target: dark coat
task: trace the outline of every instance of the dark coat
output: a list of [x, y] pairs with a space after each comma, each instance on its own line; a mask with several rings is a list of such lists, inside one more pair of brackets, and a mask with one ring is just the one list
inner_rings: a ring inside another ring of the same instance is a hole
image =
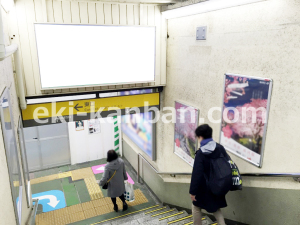
[[190, 194], [196, 196], [197, 201], [193, 202], [194, 205], [206, 210], [207, 212], [211, 213], [215, 212], [219, 209], [227, 206], [225, 196], [216, 196], [211, 193], [207, 186], [205, 176], [205, 174], [208, 179], [210, 172], [210, 158], [216, 158], [220, 157], [221, 152], [225, 152], [227, 154], [223, 146], [218, 144], [217, 143], [215, 150], [209, 154], [205, 154], [199, 149], [196, 154], [192, 175], [190, 187]]
[[107, 193], [108, 197], [112, 197], [113, 198], [121, 196], [125, 191], [125, 187], [124, 180], [128, 180], [128, 179], [124, 163], [122, 159], [118, 157], [118, 159], [112, 161], [108, 163], [105, 167], [104, 173], [102, 178], [100, 181], [100, 186], [103, 186], [113, 175], [116, 170], [116, 173], [113, 178], [112, 178], [108, 184], [108, 188]]

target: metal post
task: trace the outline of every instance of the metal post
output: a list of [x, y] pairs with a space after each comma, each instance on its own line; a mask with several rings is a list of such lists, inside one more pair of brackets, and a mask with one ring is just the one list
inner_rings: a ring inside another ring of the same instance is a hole
[[137, 173], [137, 180], [139, 184], [140, 182], [140, 167], [139, 154], [137, 154], [137, 160], [138, 164]]

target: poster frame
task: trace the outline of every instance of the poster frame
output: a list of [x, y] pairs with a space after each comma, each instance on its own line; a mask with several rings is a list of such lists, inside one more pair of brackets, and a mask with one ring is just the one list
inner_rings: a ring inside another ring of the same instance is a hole
[[[142, 152], [144, 157], [148, 157], [150, 160], [155, 161], [156, 161], [157, 157], [156, 148], [156, 134], [157, 136], [156, 129], [156, 123], [151, 123], [152, 125], [152, 153], [150, 157], [142, 148], [141, 148], [125, 133], [127, 132], [123, 132], [122, 127], [122, 116], [130, 115], [133, 114], [137, 114], [135, 113], [130, 113], [128, 114], [122, 115], [120, 119], [121, 121], [120, 125], [122, 134], [123, 137], [124, 135], [129, 139], [130, 139], [135, 146]], [[157, 111], [151, 109], [147, 112], [151, 112], [151, 118], [152, 122], [155, 118], [155, 112]], [[143, 113], [148, 113], [146, 112], [140, 112]]]
[[221, 141], [222, 125], [223, 117], [224, 105], [225, 85], [226, 77], [227, 75], [232, 76], [237, 76], [242, 77], [255, 79], [259, 80], [266, 81], [266, 80], [270, 82], [268, 93], [267, 103], [265, 124], [264, 129], [264, 135], [262, 138], [261, 152], [260, 156], [260, 160], [259, 164], [255, 163], [252, 161], [243, 156], [238, 154], [229, 148], [224, 146], [225, 150], [252, 164], [260, 168], [262, 168], [265, 145], [267, 133], [268, 122], [269, 114], [271, 99], [272, 90], [273, 84], [273, 80], [269, 78], [264, 78], [260, 77], [243, 75], [239, 74], [230, 73], [226, 73], [224, 74], [223, 85], [222, 104], [221, 109], [221, 117], [220, 126], [219, 139], [219, 143], [222, 144]]
[[[176, 108], [176, 102], [186, 106], [191, 107], [197, 110], [198, 114], [197, 113], [196, 123], [196, 127], [200, 126], [199, 125], [199, 122], [200, 112], [199, 108], [192, 105], [183, 101], [179, 100], [180, 101], [176, 100], [174, 102], [174, 107], [176, 110], [175, 106]], [[176, 121], [174, 125], [174, 129], [173, 146], [173, 153], [183, 160], [185, 162], [192, 167], [194, 166], [190, 164], [189, 164], [185, 158], [184, 160], [184, 157], [178, 154], [175, 150], [175, 129]], [[195, 136], [196, 140], [195, 149], [195, 154], [198, 149], [198, 146], [199, 144], [196, 137]]]

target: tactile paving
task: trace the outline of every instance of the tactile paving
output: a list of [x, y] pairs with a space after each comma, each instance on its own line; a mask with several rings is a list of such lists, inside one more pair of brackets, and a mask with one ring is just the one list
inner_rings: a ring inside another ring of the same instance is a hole
[[97, 215], [101, 215], [109, 213], [115, 211], [113, 210], [113, 206], [112, 204], [110, 205], [106, 205], [99, 207], [95, 208], [96, 213]]
[[72, 214], [69, 214], [70, 218], [70, 223], [72, 223], [86, 219], [85, 218], [84, 214], [81, 210], [81, 212], [77, 212]]
[[59, 179], [59, 178], [58, 174], [54, 174], [52, 175], [46, 176], [33, 179], [30, 181], [31, 185], [45, 182], [53, 180]]
[[93, 177], [89, 177], [84, 179], [86, 186], [90, 195], [91, 200], [93, 200], [103, 198], [103, 194], [101, 190], [99, 185], [98, 185], [94, 176]]
[[81, 204], [76, 204], [78, 205], [74, 205], [66, 208], [68, 208], [69, 215], [70, 214], [77, 213], [78, 212], [82, 212], [83, 210]]
[[[86, 219], [105, 214], [109, 213], [114, 211], [112, 202], [110, 197], [102, 198], [84, 203], [75, 205], [61, 209], [40, 214], [36, 215], [36, 225], [62, 225], [72, 223]], [[147, 198], [144, 195], [140, 189], [135, 189], [135, 201], [131, 202], [127, 202], [128, 206], [130, 207], [148, 202]], [[121, 200], [117, 197], [117, 203], [120, 211], [122, 209], [123, 205]]]
[[70, 171], [67, 172], [59, 173], [58, 176], [61, 180], [61, 178], [71, 177], [72, 176], [72, 172]]
[[95, 208], [108, 204], [107, 203], [105, 199], [106, 198], [103, 198], [99, 199], [91, 201], [93, 205], [94, 209]]
[[86, 168], [75, 170], [72, 171], [72, 180], [74, 181], [83, 179], [91, 177], [95, 177], [93, 173], [91, 168], [89, 167], [87, 168]]
[[83, 203], [81, 204], [83, 211], [90, 210], [88, 209], [94, 208], [94, 206], [92, 202], [91, 201], [89, 202]]
[[93, 208], [83, 211], [84, 213], [84, 215], [86, 219], [91, 218], [97, 216], [95, 209], [96, 208]]
[[62, 217], [68, 214], [69, 214], [68, 209], [69, 208], [71, 207], [67, 207], [65, 208], [64, 208], [53, 211], [54, 212], [54, 216], [55, 218]]
[[67, 214], [61, 217], [56, 217], [55, 220], [55, 225], [63, 225], [71, 223], [71, 220], [69, 214]]

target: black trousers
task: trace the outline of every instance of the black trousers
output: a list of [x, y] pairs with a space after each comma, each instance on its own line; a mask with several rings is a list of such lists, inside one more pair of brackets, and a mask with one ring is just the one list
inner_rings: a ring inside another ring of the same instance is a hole
[[[124, 204], [126, 204], [124, 194], [123, 194], [120, 196], [119, 197], [123, 203]], [[116, 198], [111, 198], [112, 201], [115, 206], [116, 204]]]

